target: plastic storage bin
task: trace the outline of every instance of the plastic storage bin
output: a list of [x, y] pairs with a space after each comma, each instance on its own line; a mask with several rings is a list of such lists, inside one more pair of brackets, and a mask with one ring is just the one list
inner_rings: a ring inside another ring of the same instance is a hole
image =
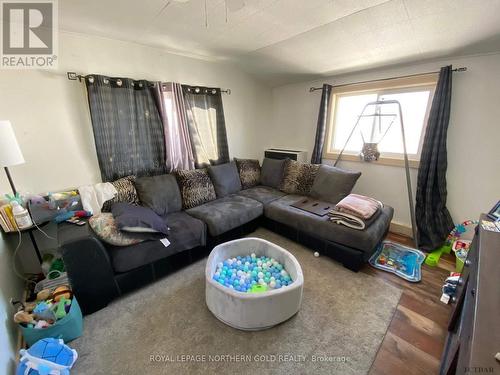
[[21, 330], [25, 341], [30, 346], [40, 339], [51, 337], [54, 338], [61, 338], [66, 343], [79, 337], [82, 335], [83, 327], [83, 319], [80, 307], [75, 297], [73, 297], [70, 309], [67, 315], [63, 318], [57, 321], [51, 326], [47, 328], [39, 329], [25, 327], [20, 325]]

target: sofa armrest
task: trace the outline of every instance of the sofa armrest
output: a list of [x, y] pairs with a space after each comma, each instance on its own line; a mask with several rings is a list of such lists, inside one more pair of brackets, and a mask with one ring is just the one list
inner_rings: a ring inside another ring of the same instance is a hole
[[58, 227], [58, 235], [59, 245], [71, 285], [74, 293], [84, 314], [89, 314], [98, 310], [104, 307], [112, 300], [117, 297], [120, 293], [114, 277], [114, 273], [108, 253], [104, 246], [89, 227], [89, 225], [82, 226], [66, 223], [61, 223]]

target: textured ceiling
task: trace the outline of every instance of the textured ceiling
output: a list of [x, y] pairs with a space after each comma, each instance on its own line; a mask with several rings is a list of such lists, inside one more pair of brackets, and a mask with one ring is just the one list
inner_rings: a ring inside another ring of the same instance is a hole
[[300, 80], [393, 64], [445, 56], [500, 51], [500, 0], [245, 0], [245, 7], [226, 15], [224, 0], [207, 0], [207, 20], [205, 16], [205, 0], [191, 0], [184, 4], [167, 0], [65, 0], [59, 2], [60, 29], [136, 42], [202, 58], [231, 60], [244, 70], [273, 86]]

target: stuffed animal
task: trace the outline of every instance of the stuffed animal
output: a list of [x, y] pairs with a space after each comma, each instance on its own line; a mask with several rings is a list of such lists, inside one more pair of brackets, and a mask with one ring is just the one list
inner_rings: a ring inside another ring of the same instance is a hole
[[65, 317], [67, 315], [66, 310], [66, 306], [72, 305], [71, 304], [71, 300], [66, 299], [63, 295], [58, 303], [54, 305], [53, 310], [55, 314], [56, 319], [61, 319]]
[[63, 339], [48, 338], [39, 340], [35, 343], [27, 350], [23, 349], [20, 350], [20, 362], [16, 371], [16, 375], [30, 374], [31, 375], [44, 375], [48, 374], [55, 375], [69, 375], [71, 369], [78, 357], [77, 351], [64, 344]]
[[60, 286], [55, 289], [53, 294], [53, 298], [55, 302], [59, 302], [63, 296], [67, 300], [71, 299], [72, 293], [71, 289], [67, 286]]
[[40, 320], [50, 321], [54, 322], [56, 320], [56, 316], [53, 310], [52, 309], [52, 304], [51, 304], [47, 302], [43, 301], [39, 303], [38, 303], [34, 310], [33, 309], [33, 313], [36, 319]]
[[14, 322], [19, 324], [21, 323], [32, 324], [36, 323], [34, 320], [34, 315], [21, 310], [14, 314]]
[[47, 289], [44, 289], [37, 293], [36, 301], [43, 301], [49, 299], [51, 296], [52, 295], [51, 290]]

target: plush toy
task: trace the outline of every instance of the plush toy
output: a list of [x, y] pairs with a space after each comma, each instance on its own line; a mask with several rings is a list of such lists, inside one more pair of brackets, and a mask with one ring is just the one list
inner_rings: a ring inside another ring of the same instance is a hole
[[52, 305], [47, 302], [43, 301], [39, 303], [38, 303], [34, 310], [33, 311], [35, 318], [40, 320], [41, 319], [47, 321], [52, 321], [52, 322], [56, 320], [56, 316], [54, 312], [53, 310], [52, 312]]
[[44, 320], [39, 320], [34, 326], [33, 328], [36, 329], [42, 329], [50, 327], [51, 324], [48, 322]]
[[23, 305], [24, 311], [31, 313], [37, 305], [36, 302], [25, 302]]
[[55, 289], [53, 294], [53, 298], [55, 302], [59, 302], [61, 299], [63, 297], [67, 299], [71, 299], [72, 294], [71, 289], [67, 286], [60, 286]]
[[67, 315], [66, 310], [66, 306], [72, 305], [71, 304], [71, 300], [66, 299], [63, 295], [60, 300], [57, 304], [54, 305], [53, 310], [55, 314], [56, 319], [61, 319], [65, 317]]
[[78, 357], [77, 352], [64, 344], [63, 340], [52, 338], [46, 338], [38, 341], [27, 350], [23, 349], [20, 350], [20, 362], [16, 371], [16, 375], [22, 375], [26, 374], [35, 375], [69, 375], [71, 369]]
[[49, 299], [50, 299], [51, 295], [52, 295], [51, 290], [47, 289], [44, 289], [37, 293], [36, 301], [43, 301]]
[[15, 323], [19, 323], [34, 324], [35, 323], [34, 319], [34, 315], [21, 310], [14, 314], [14, 321]]

